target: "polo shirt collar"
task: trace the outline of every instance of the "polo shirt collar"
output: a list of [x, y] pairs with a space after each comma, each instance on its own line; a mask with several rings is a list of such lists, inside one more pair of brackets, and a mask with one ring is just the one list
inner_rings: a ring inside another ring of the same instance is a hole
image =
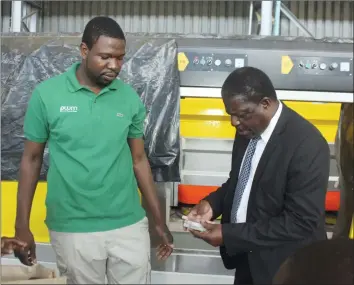
[[[69, 91], [74, 93], [81, 89], [86, 88], [86, 87], [81, 85], [78, 80], [76, 76], [76, 71], [79, 66], [80, 66], [81, 62], [77, 62], [72, 65], [67, 72], [67, 83]], [[105, 87], [102, 91], [107, 88], [111, 90], [117, 90], [119, 86], [119, 80], [115, 79], [112, 83]]]

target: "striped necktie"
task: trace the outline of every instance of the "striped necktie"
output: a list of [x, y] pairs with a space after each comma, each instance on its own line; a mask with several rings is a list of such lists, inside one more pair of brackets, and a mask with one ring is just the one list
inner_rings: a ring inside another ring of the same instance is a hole
[[231, 222], [236, 224], [237, 220], [237, 212], [247, 183], [249, 178], [251, 167], [252, 158], [255, 152], [256, 147], [258, 140], [259, 142], [260, 137], [255, 137], [250, 141], [245, 154], [244, 159], [241, 170], [240, 171], [238, 181], [236, 187], [232, 206], [231, 215]]

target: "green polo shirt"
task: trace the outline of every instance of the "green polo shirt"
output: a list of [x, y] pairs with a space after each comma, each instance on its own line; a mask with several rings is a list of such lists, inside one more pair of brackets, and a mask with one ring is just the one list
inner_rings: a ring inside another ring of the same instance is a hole
[[47, 182], [48, 188], [46, 200], [47, 214], [46, 223], [49, 230], [61, 232], [92, 232], [112, 230], [136, 223], [145, 216], [145, 212], [140, 203], [136, 179], [134, 174], [131, 154], [127, 138], [143, 138], [144, 122], [146, 113], [145, 108], [138, 95], [132, 87], [117, 79], [104, 89], [97, 95], [87, 88], [80, 85], [76, 77], [76, 70], [80, 63], [76, 63], [67, 72], [40, 83], [35, 89], [29, 101], [24, 123], [24, 135], [27, 140], [40, 143], [48, 142], [49, 152], [49, 168], [47, 176]]

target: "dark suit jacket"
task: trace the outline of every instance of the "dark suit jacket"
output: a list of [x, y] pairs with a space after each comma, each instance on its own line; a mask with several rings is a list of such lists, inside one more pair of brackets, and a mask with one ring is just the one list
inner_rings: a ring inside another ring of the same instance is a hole
[[254, 284], [271, 284], [273, 277], [283, 261], [297, 249], [314, 241], [326, 239], [325, 222], [325, 198], [328, 184], [330, 155], [328, 143], [314, 126], [284, 104], [282, 112], [273, 133], [268, 142], [258, 165], [252, 185], [248, 206], [246, 223], [232, 224], [230, 220], [231, 209], [241, 163], [249, 141], [243, 137], [236, 135], [233, 148], [232, 161], [232, 166], [229, 178], [219, 189], [205, 198], [211, 205], [215, 219], [222, 213], [222, 222], [223, 245], [219, 248], [226, 269], [237, 269], [238, 262], [244, 262], [244, 257], [248, 258], [249, 265]]

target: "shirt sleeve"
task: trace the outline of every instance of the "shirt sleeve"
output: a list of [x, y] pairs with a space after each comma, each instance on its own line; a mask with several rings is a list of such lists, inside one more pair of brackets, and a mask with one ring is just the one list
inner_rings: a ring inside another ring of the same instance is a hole
[[137, 100], [138, 102], [137, 110], [133, 116], [132, 121], [132, 122], [129, 129], [128, 138], [142, 138], [144, 135], [144, 122], [146, 115], [146, 109], [140, 98]]
[[40, 143], [44, 143], [48, 140], [49, 134], [49, 129], [46, 109], [39, 92], [36, 88], [33, 92], [31, 97], [28, 103], [27, 109], [24, 121], [24, 135], [26, 139], [35, 142]]

